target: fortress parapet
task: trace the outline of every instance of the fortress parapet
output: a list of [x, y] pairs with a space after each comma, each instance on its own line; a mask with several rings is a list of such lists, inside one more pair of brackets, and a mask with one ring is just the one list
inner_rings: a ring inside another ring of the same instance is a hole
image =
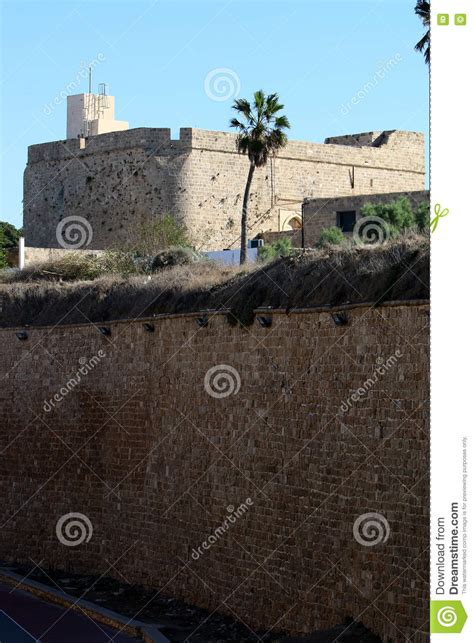
[[[136, 128], [30, 146], [24, 180], [24, 223], [27, 247], [57, 247], [56, 227], [63, 218], [71, 216], [86, 218], [93, 230], [90, 249], [116, 247], [133, 239], [139, 227], [165, 214], [171, 214], [186, 224], [196, 246], [205, 249], [219, 249], [238, 246], [240, 213], [249, 160], [236, 152], [236, 134], [182, 127], [179, 138], [173, 139], [169, 128]], [[419, 191], [425, 188], [424, 136], [420, 133], [393, 130], [331, 137], [323, 143], [292, 141], [274, 158], [255, 173], [250, 202], [250, 237], [265, 231], [281, 231], [299, 224], [302, 201], [309, 198], [328, 198], [378, 193]]]

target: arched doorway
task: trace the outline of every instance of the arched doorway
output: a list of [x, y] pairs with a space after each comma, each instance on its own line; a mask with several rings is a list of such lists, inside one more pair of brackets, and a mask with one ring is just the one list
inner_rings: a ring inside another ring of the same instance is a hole
[[282, 226], [281, 231], [292, 231], [301, 230], [302, 226], [302, 219], [300, 215], [293, 213], [286, 218]]

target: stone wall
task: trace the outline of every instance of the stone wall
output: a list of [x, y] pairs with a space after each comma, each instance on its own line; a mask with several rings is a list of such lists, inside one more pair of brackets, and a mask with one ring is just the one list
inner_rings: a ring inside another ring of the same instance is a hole
[[[14, 329], [1, 330], [0, 357], [3, 378], [0, 393], [0, 494], [2, 498], [0, 558], [12, 561], [40, 562], [45, 567], [122, 577], [213, 610], [236, 615], [252, 628], [305, 632], [334, 625], [351, 615], [388, 640], [428, 641], [428, 351], [427, 304], [347, 307], [348, 325], [336, 325], [327, 309], [291, 313], [273, 312], [270, 328], [256, 323], [248, 329], [229, 325], [224, 315], [211, 315], [207, 327], [197, 325], [198, 314], [154, 319], [155, 332], [146, 332], [142, 321], [110, 323], [111, 336], [103, 336], [93, 324], [28, 329], [28, 339], [18, 340]], [[90, 539], [75, 547], [62, 545], [55, 531], [59, 518], [71, 511], [86, 515], [94, 529]], [[387, 520], [378, 544], [370, 547], [352, 533], [359, 516], [373, 512]], [[232, 395], [217, 397], [215, 382], [205, 378], [216, 365], [225, 365], [234, 385]], [[80, 368], [86, 369], [75, 386], [70, 384]], [[235, 520], [235, 513], [248, 498], [247, 508]]]
[[46, 262], [55, 261], [74, 255], [75, 256], [80, 255], [90, 257], [100, 256], [104, 254], [102, 250], [71, 250], [60, 248], [25, 247], [24, 258], [25, 266], [29, 266], [32, 264], [38, 264]]
[[[172, 140], [168, 129], [141, 128], [83, 139], [60, 141], [30, 147], [24, 181], [24, 223], [27, 246], [58, 247], [56, 228], [65, 217], [86, 218], [93, 232], [87, 236], [91, 250], [119, 246], [130, 241], [142, 225], [165, 214], [173, 214], [189, 227], [192, 240], [201, 249], [220, 249], [239, 246], [239, 226], [243, 195], [248, 169], [248, 159], [235, 151], [235, 134], [182, 128], [179, 140]], [[422, 190], [424, 186], [424, 153], [423, 134], [394, 131], [357, 135], [359, 139], [346, 136], [324, 144], [291, 141], [278, 156], [256, 171], [251, 194], [250, 235], [254, 236], [266, 230], [281, 231], [290, 213], [300, 214], [303, 199], [407, 190]]]
[[274, 243], [279, 241], [284, 238], [289, 238], [291, 242], [293, 248], [302, 248], [302, 229], [297, 229], [299, 230], [276, 232], [266, 232], [262, 234], [262, 238], [264, 239], [265, 245], [270, 245]]

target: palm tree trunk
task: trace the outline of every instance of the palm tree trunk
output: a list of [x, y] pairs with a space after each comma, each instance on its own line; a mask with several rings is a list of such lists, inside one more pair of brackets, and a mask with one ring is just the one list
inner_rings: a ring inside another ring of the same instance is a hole
[[241, 222], [241, 238], [240, 261], [241, 265], [247, 262], [247, 258], [248, 254], [247, 249], [248, 244], [247, 237], [248, 203], [250, 194], [250, 190], [255, 168], [255, 164], [251, 162], [250, 164], [244, 196], [243, 202]]

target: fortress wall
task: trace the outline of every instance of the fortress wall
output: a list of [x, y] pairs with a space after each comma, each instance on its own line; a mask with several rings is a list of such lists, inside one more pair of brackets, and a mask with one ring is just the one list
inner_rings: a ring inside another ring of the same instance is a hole
[[[394, 131], [386, 134], [385, 142], [376, 147], [369, 145], [348, 145], [342, 142], [337, 144], [317, 143], [289, 140], [285, 148], [278, 153], [278, 158], [342, 164], [350, 166], [355, 165], [366, 165], [380, 168], [406, 170], [414, 172], [424, 173], [424, 137], [422, 133], [399, 131]], [[185, 128], [184, 132], [192, 133], [191, 146], [197, 149], [204, 149], [226, 153], [236, 154], [235, 145], [236, 135], [228, 132], [220, 132], [196, 129], [189, 130]], [[348, 135], [340, 138], [353, 140], [352, 136]]]
[[[182, 128], [179, 140], [171, 140], [169, 130], [141, 128], [97, 136], [87, 140], [83, 150], [79, 140], [50, 143], [31, 147], [24, 182], [24, 221], [27, 245], [35, 247], [57, 247], [56, 230], [58, 223], [67, 216], [83, 217], [90, 223], [93, 233], [89, 249], [113, 247], [133, 238], [141, 224], [165, 214], [173, 214], [188, 225], [193, 243], [204, 250], [238, 246], [242, 201], [248, 170], [248, 159], [235, 151], [235, 134]], [[354, 147], [343, 144], [318, 144], [290, 141], [278, 157], [256, 171], [252, 188], [249, 222], [250, 237], [267, 230], [280, 230], [290, 212], [299, 214], [303, 199], [424, 189], [424, 152], [422, 135], [408, 132], [389, 132], [379, 147], [364, 146]]]
[[[283, 151], [265, 167], [256, 170], [252, 186], [249, 216], [249, 237], [268, 231], [280, 231], [289, 212], [301, 214], [301, 204], [305, 198], [329, 198], [386, 192], [424, 190], [424, 159], [423, 136], [407, 132], [394, 132], [384, 146], [378, 148], [366, 147], [355, 148], [344, 145], [322, 145], [290, 141]], [[185, 197], [188, 223], [195, 239], [206, 248], [239, 247], [241, 206], [248, 170], [248, 159], [235, 153], [235, 136], [231, 134], [193, 130], [191, 162], [189, 168], [192, 175], [192, 188]]]
[[26, 244], [33, 247], [59, 247], [56, 235], [57, 225], [66, 217], [72, 217], [76, 220], [83, 218], [89, 222], [92, 232], [87, 249], [113, 248], [129, 243], [140, 228], [161, 214], [184, 212], [180, 199], [182, 193], [176, 184], [182, 173], [186, 157], [180, 150], [168, 149], [160, 151], [156, 157], [142, 146], [130, 149], [106, 150], [55, 161], [43, 161], [27, 168], [24, 178], [24, 221]]
[[57, 160], [69, 160], [75, 156], [85, 156], [94, 155], [100, 152], [112, 152], [137, 148], [144, 148], [150, 152], [155, 148], [159, 150], [189, 147], [189, 130], [183, 130], [180, 139], [175, 140], [171, 139], [171, 132], [169, 128], [136, 128], [129, 130], [103, 134], [85, 139], [70, 139], [33, 145], [28, 148], [28, 163]]
[[[3, 379], [0, 395], [0, 493], [3, 500], [0, 536], [0, 558], [10, 561], [42, 561], [42, 567], [113, 576], [146, 585], [212, 610], [235, 614], [252, 628], [306, 632], [340, 623], [348, 616], [356, 617], [386, 640], [427, 641], [428, 595], [428, 372], [427, 308], [426, 304], [348, 308], [349, 325], [336, 327], [328, 311], [273, 314], [273, 326], [230, 327], [224, 315], [212, 315], [207, 327], [199, 329], [195, 314], [154, 319], [155, 333], [144, 332], [142, 321], [111, 323], [111, 337], [102, 336], [93, 325], [29, 328], [27, 341], [17, 341], [14, 329], [1, 330], [0, 355]], [[60, 543], [55, 531], [59, 518], [70, 511], [85, 514], [93, 526], [90, 540], [73, 548]], [[377, 545], [369, 546], [354, 538], [353, 529], [359, 515], [377, 512], [388, 522]], [[235, 369], [233, 394], [223, 398], [212, 397], [204, 385], [207, 371], [220, 363]], [[252, 505], [206, 548], [201, 547], [248, 497]], [[101, 358], [67, 393], [67, 383], [93, 355]], [[373, 381], [375, 369], [391, 359], [393, 364]], [[366, 390], [345, 409], [344, 402], [364, 385]], [[63, 398], [46, 406], [59, 393]]]

